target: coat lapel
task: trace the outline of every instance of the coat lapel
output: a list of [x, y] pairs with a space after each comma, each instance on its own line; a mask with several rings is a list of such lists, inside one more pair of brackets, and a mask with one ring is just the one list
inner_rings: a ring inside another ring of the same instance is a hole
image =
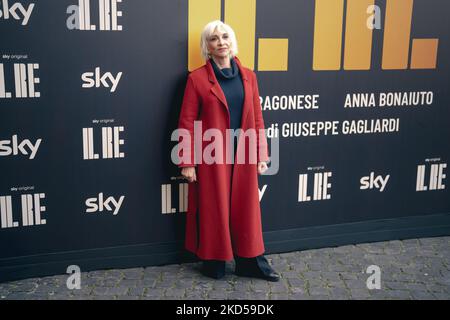
[[[244, 101], [242, 113], [241, 128], [250, 107], [252, 96], [251, 98], [251, 93], [252, 93], [247, 74], [243, 68], [237, 56], [234, 57], [243, 81], [244, 91]], [[213, 83], [213, 85], [210, 90], [222, 103], [229, 115], [229, 108], [225, 96], [217, 79], [215, 75], [214, 70], [209, 59], [207, 62], [207, 68], [209, 81]]]
[[207, 68], [209, 81], [213, 83], [213, 85], [210, 90], [222, 103], [229, 112], [228, 107], [226, 99], [222, 89], [215, 75], [214, 70], [210, 61], [209, 59], [207, 62]]
[[244, 129], [244, 124], [248, 113], [251, 108], [252, 104], [252, 99], [253, 94], [251, 86], [249, 81], [247, 72], [242, 66], [239, 59], [235, 57], [236, 62], [239, 68], [242, 77], [244, 89], [244, 101], [242, 113], [241, 124], [241, 128]]

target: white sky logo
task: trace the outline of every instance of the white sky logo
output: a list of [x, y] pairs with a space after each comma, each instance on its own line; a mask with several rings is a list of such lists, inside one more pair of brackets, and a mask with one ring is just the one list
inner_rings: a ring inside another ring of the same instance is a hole
[[34, 3], [29, 4], [28, 8], [25, 8], [21, 3], [17, 2], [15, 3], [11, 6], [9, 6], [9, 1], [7, 0], [2, 0], [2, 3], [1, 1], [2, 6], [0, 12], [0, 18], [3, 17], [3, 19], [7, 20], [11, 18], [16, 19], [14, 20], [19, 20], [23, 19], [21, 24], [23, 25], [27, 25], [29, 21], [32, 12], [35, 5]]
[[360, 180], [361, 185], [360, 189], [364, 190], [367, 189], [372, 189], [374, 188], [379, 189], [380, 192], [383, 192], [389, 179], [390, 175], [388, 175], [384, 178], [380, 175], [375, 177], [375, 176], [374, 172], [371, 172], [369, 176], [362, 177]]
[[[113, 211], [113, 215], [117, 215], [118, 214], [122, 204], [125, 197], [126, 196], [121, 196], [118, 201], [112, 196], [109, 197], [105, 199], [103, 193], [99, 193], [99, 197], [97, 198], [91, 198], [87, 199], [85, 203], [88, 208], [86, 211], [88, 213], [93, 213], [98, 211], [101, 212], [105, 209], [108, 211]], [[98, 203], [97, 205], [97, 201], [98, 199]]]
[[95, 86], [97, 88], [101, 86], [109, 88], [111, 82], [111, 88], [110, 92], [115, 92], [115, 91], [120, 80], [123, 72], [119, 72], [115, 77], [109, 72], [104, 73], [106, 74], [101, 75], [100, 67], [96, 67], [94, 72], [89, 72], [83, 73], [81, 77], [84, 82], [82, 86], [84, 88], [91, 88]]
[[26, 139], [23, 140], [19, 143], [17, 135], [13, 135], [11, 140], [0, 140], [0, 156], [18, 155], [20, 153], [24, 155], [30, 154], [29, 159], [31, 160], [35, 158], [36, 154], [41, 143], [42, 139], [37, 139], [34, 145], [30, 140]]

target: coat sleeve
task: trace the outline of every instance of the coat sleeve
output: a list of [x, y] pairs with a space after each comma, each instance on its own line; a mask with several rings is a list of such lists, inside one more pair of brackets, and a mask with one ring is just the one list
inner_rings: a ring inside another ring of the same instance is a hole
[[268, 154], [267, 138], [266, 135], [264, 121], [262, 113], [262, 109], [260, 101], [259, 91], [256, 74], [252, 70], [253, 80], [253, 103], [256, 129], [257, 139], [257, 162], [269, 162], [270, 160]]
[[[180, 153], [181, 158], [183, 154], [183, 151], [189, 151], [190, 155], [189, 160], [183, 161], [183, 157], [178, 165], [179, 168], [196, 166], [194, 159], [194, 121], [198, 119], [200, 107], [200, 100], [191, 75], [189, 75], [187, 81], [184, 93], [178, 124], [178, 129], [184, 129], [188, 131], [190, 135], [190, 140], [187, 145], [188, 145], [190, 150], [182, 149]], [[180, 134], [179, 143], [182, 140]]]

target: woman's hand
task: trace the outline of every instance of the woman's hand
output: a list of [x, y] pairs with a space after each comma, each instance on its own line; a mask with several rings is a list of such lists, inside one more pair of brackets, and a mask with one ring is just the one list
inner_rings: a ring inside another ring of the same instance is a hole
[[260, 174], [260, 175], [265, 172], [268, 168], [268, 167], [266, 163], [267, 162], [258, 162], [257, 166], [258, 174]]
[[197, 181], [196, 176], [196, 174], [195, 167], [183, 167], [181, 171], [182, 176], [184, 176], [188, 181], [189, 182]]

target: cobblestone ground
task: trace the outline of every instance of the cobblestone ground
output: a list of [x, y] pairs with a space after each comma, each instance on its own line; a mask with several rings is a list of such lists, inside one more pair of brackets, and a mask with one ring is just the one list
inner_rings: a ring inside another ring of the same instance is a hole
[[[292, 299], [296, 300], [315, 299], [441, 299], [450, 300], [450, 237], [436, 237], [353, 245], [269, 255], [267, 257], [273, 266], [282, 276], [282, 281], [274, 283], [261, 280], [233, 276], [234, 265], [231, 261], [227, 266], [227, 276], [220, 280], [210, 280], [199, 273], [200, 263], [190, 263], [155, 267], [107, 270], [81, 273], [81, 290], [69, 290], [66, 285], [69, 274], [24, 280], [0, 284], [0, 299], [169, 299]], [[368, 289], [366, 283], [370, 274], [365, 272], [370, 265], [378, 265], [381, 270], [381, 289]]]

